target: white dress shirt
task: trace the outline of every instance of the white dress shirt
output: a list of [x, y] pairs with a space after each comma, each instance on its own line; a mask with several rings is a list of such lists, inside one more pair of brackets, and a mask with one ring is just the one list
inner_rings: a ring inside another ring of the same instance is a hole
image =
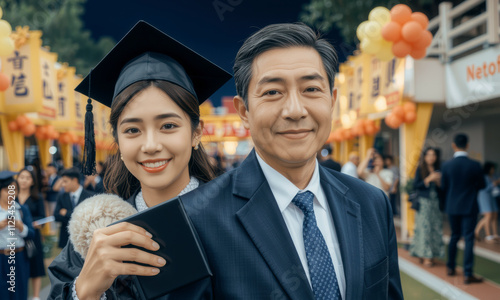
[[313, 205], [315, 215], [318, 227], [324, 238], [328, 248], [334, 267], [342, 299], [345, 299], [346, 282], [340, 249], [332, 215], [324, 192], [320, 183], [320, 179], [318, 162], [316, 161], [315, 169], [308, 185], [304, 190], [301, 190], [281, 174], [270, 166], [256, 153], [257, 158], [266, 179], [276, 200], [297, 252], [310, 284], [311, 283], [303, 237], [303, 225], [304, 215], [302, 211], [291, 202], [299, 191], [304, 191], [308, 190], [315, 195]]
[[[75, 192], [71, 192], [69, 193], [70, 197], [70, 199], [72, 202], [73, 206], [77, 207], [75, 206], [77, 205], [81, 194], [83, 190], [83, 188], [80, 184], [79, 187]], [[73, 198], [77, 199], [74, 201], [77, 203], [73, 203]]]
[[454, 158], [463, 156], [467, 157], [468, 155], [469, 154], [465, 151], [456, 151], [454, 154]]

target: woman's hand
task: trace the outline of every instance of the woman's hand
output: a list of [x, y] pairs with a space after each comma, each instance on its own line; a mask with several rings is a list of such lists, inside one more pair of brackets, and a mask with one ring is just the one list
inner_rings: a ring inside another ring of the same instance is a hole
[[[155, 276], [160, 272], [158, 268], [165, 265], [165, 260], [159, 256], [134, 248], [121, 248], [130, 244], [154, 251], [159, 250], [159, 245], [153, 241], [152, 236], [145, 229], [127, 222], [123, 222], [108, 227], [95, 230], [85, 260], [83, 267], [75, 284], [78, 297], [80, 300], [91, 299], [99, 299], [102, 294], [110, 287], [117, 276], [124, 275]], [[148, 267], [139, 265], [132, 262], [140, 263], [150, 265], [155, 267]]]

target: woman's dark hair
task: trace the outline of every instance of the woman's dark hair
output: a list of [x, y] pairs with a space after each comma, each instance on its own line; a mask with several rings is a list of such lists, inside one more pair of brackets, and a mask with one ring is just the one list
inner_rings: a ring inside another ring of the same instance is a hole
[[31, 196], [33, 200], [38, 201], [39, 199], [39, 192], [37, 179], [35, 173], [31, 170], [26, 167], [25, 166], [18, 174], [18, 176], [24, 171], [28, 172], [32, 178], [33, 182], [32, 186], [30, 188], [30, 196]]
[[488, 162], [490, 161], [486, 162], [485, 163], [483, 167], [483, 172], [485, 175], [489, 175], [489, 174], [491, 170], [492, 169], [496, 169], [496, 164], [492, 162]]
[[419, 166], [422, 178], [423, 179], [425, 179], [430, 173], [430, 171], [425, 161], [425, 157], [429, 150], [430, 151], [434, 151], [436, 155], [436, 160], [433, 165], [435, 171], [440, 169], [440, 151], [438, 148], [428, 147], [422, 153], [421, 158], [420, 156]]
[[[160, 80], [146, 80], [137, 82], [124, 89], [114, 100], [111, 107], [110, 122], [115, 143], [118, 144], [117, 131], [118, 120], [124, 108], [138, 93], [151, 86], [157, 87], [170, 97], [189, 117], [191, 121], [191, 127], [193, 134], [200, 122], [200, 113], [198, 100], [191, 94], [184, 89], [176, 85], [166, 81]], [[107, 192], [114, 193], [125, 199], [130, 197], [140, 186], [140, 182], [129, 171], [121, 159], [121, 154], [118, 147], [117, 153], [108, 157], [106, 162], [107, 168], [103, 181], [104, 187]], [[200, 142], [198, 150], [191, 151], [191, 157], [188, 166], [189, 170], [189, 174], [204, 182], [209, 181], [215, 177], [214, 170], [201, 143]]]
[[282, 24], [274, 24], [266, 26], [247, 38], [239, 50], [237, 54], [233, 68], [235, 82], [237, 94], [243, 98], [246, 107], [248, 110], [248, 87], [252, 77], [252, 64], [256, 57], [267, 51], [278, 48], [304, 47], [308, 47], [316, 50], [321, 57], [329, 82], [330, 91], [333, 92], [334, 81], [337, 68], [338, 60], [336, 52], [333, 46], [308, 26], [302, 23], [292, 24], [288, 23]]

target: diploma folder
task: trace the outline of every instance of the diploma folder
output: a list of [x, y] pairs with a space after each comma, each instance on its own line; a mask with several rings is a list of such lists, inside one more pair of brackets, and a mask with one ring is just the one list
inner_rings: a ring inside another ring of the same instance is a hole
[[191, 222], [186, 213], [180, 198], [178, 197], [170, 200], [123, 219], [115, 223], [124, 222], [128, 222], [134, 224], [143, 228], [153, 235], [152, 239], [160, 245], [159, 251], [150, 251], [143, 248], [130, 245], [126, 247], [135, 247], [144, 251], [163, 257], [167, 262], [164, 266], [160, 268], [160, 273], [154, 276], [134, 276], [139, 289], [145, 299], [153, 299], [169, 293], [179, 288], [212, 275], [204, 252], [194, 227]]

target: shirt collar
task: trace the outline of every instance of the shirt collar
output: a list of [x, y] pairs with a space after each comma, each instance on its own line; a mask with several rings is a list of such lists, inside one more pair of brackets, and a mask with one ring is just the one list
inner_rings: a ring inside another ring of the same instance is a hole
[[256, 157], [278, 205], [281, 212], [283, 212], [290, 204], [297, 193], [308, 191], [312, 192], [319, 203], [326, 210], [326, 199], [319, 197], [321, 190], [318, 161], [315, 159], [315, 168], [311, 180], [305, 189], [301, 190], [284, 176], [270, 166], [261, 158], [256, 151]]
[[454, 158], [463, 156], [467, 157], [468, 155], [469, 154], [465, 151], [456, 151], [454, 154]]
[[83, 188], [80, 184], [79, 187], [75, 192], [70, 192], [70, 197], [76, 196], [74, 197], [77, 199], [79, 199], [81, 194], [83, 190]]

